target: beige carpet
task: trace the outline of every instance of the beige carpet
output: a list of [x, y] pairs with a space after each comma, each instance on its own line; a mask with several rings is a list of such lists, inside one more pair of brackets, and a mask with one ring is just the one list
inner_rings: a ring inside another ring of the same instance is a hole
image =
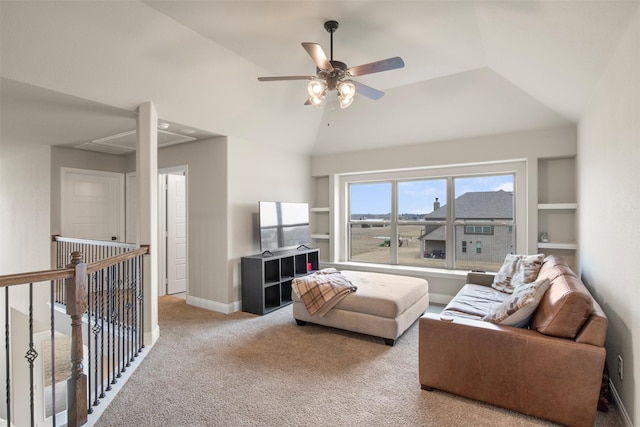
[[[96, 426], [490, 426], [551, 426], [551, 423], [441, 392], [428, 392], [420, 389], [417, 364], [417, 324], [413, 325], [392, 347], [386, 346], [381, 339], [318, 326], [297, 327], [288, 306], [262, 317], [244, 313], [224, 315], [186, 305], [183, 299], [167, 296], [161, 298], [159, 308], [160, 338], [97, 422]], [[618, 411], [612, 407], [608, 413], [598, 413], [596, 426], [623, 426]]]

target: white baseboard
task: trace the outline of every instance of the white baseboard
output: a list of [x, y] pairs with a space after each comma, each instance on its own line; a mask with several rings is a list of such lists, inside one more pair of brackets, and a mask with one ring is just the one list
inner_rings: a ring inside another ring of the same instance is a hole
[[187, 304], [202, 308], [213, 311], [219, 312], [225, 314], [229, 314], [240, 310], [240, 303], [239, 301], [229, 304], [222, 303], [191, 296], [187, 296], [186, 300]]
[[619, 395], [611, 379], [609, 379], [609, 386], [616, 405], [620, 412], [626, 427], [633, 427], [633, 424], [628, 413], [625, 408]]

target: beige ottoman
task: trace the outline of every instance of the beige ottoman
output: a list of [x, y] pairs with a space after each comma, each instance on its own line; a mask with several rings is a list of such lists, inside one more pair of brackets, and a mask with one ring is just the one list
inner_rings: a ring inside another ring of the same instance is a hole
[[357, 291], [345, 297], [323, 317], [316, 315], [311, 316], [303, 303], [292, 291], [293, 307], [293, 315], [298, 325], [304, 326], [307, 322], [380, 337], [384, 338], [386, 344], [392, 346], [397, 338], [401, 335], [423, 314], [429, 305], [428, 282], [424, 279], [388, 274], [341, 270], [340, 272], [350, 280], [353, 285], [357, 286]]

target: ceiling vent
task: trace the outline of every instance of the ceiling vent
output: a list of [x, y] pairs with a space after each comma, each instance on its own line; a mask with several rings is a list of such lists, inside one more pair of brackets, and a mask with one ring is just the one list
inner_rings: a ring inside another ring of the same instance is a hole
[[[132, 130], [78, 145], [76, 148], [112, 154], [125, 154], [135, 151], [137, 142], [137, 137], [136, 130]], [[190, 136], [182, 135], [159, 129], [157, 132], [158, 142], [157, 144], [159, 148], [181, 143], [197, 140], [197, 138]]]

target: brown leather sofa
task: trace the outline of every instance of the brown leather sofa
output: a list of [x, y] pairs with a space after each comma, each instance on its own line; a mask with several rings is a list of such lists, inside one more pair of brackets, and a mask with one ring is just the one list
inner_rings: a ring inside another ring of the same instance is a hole
[[[548, 278], [551, 283], [531, 319], [529, 328], [519, 328], [490, 323], [482, 320], [478, 312], [472, 315], [458, 311], [461, 304], [454, 303], [464, 289], [446, 306], [441, 315], [428, 313], [419, 319], [419, 380], [424, 390], [437, 389], [570, 426], [592, 426], [595, 419], [605, 360], [605, 342], [607, 317], [582, 282], [561, 257], [547, 256], [539, 272], [538, 279]], [[469, 273], [467, 282], [490, 287], [493, 280], [493, 274]]]

